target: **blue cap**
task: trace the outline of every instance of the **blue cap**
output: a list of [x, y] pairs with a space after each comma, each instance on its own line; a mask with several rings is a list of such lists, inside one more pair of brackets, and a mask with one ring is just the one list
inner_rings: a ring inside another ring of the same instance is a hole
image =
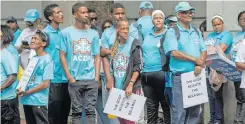
[[27, 21], [33, 22], [40, 17], [39, 14], [38, 10], [36, 9], [30, 9], [26, 11], [26, 14], [24, 19], [25, 23]]
[[175, 7], [175, 11], [176, 13], [180, 11], [185, 11], [192, 10], [196, 10], [194, 8], [190, 6], [188, 2], [179, 2], [177, 6]]
[[141, 3], [139, 8], [142, 9], [153, 9], [153, 4], [152, 3], [148, 1], [145, 1]]
[[177, 22], [178, 20], [176, 16], [172, 16], [172, 17], [167, 18], [165, 21], [166, 25], [167, 24], [171, 22]]

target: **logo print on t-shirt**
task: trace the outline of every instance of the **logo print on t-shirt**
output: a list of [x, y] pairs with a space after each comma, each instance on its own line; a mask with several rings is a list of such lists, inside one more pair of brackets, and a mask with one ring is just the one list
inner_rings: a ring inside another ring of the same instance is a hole
[[83, 38], [81, 38], [81, 39], [77, 41], [73, 41], [73, 61], [89, 61], [91, 58], [91, 44], [87, 39]]
[[125, 75], [127, 67], [128, 61], [128, 57], [123, 55], [124, 54], [117, 54], [114, 60], [114, 70], [115, 68], [114, 72], [115, 70], [115, 75], [120, 78], [121, 78]]

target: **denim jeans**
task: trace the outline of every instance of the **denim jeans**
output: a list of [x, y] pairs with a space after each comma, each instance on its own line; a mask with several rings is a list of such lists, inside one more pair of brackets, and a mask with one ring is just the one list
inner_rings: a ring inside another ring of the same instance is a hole
[[172, 123], [170, 124], [197, 124], [199, 118], [200, 112], [200, 105], [198, 105], [191, 107], [187, 108], [183, 108], [183, 100], [182, 91], [181, 78], [182, 77], [173, 75], [172, 80], [172, 93], [173, 97], [172, 104]]
[[103, 113], [104, 108], [107, 100], [108, 98], [109, 93], [108, 92], [105, 88], [106, 86], [106, 82], [105, 75], [103, 74], [101, 74], [101, 88], [99, 88], [98, 93], [98, 97], [96, 105], [96, 109], [98, 114], [98, 119], [97, 117], [98, 121], [97, 120], [98, 124], [119, 124], [118, 119], [116, 118], [113, 119], [109, 119], [106, 113]]
[[83, 105], [85, 106], [86, 120], [86, 124], [95, 124], [96, 122], [96, 114], [95, 107], [97, 99], [98, 93], [98, 82], [97, 82], [93, 80], [89, 80], [87, 81], [75, 81], [77, 82], [73, 84], [69, 84], [68, 88], [71, 100], [72, 106], [72, 124], [81, 124], [82, 122], [82, 115]]
[[245, 103], [245, 89], [241, 88], [240, 87], [241, 81], [237, 81], [239, 82], [234, 82], [235, 89], [237, 102], [236, 115], [234, 122], [234, 124], [243, 124], [245, 121], [245, 109], [244, 111]]

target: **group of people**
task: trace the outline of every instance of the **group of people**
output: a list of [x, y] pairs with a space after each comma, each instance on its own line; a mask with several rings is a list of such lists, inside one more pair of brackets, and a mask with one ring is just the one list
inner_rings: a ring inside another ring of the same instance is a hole
[[[110, 13], [110, 19], [104, 21], [100, 27], [97, 23], [98, 19], [95, 10], [87, 7], [84, 3], [77, 3], [72, 6], [72, 14], [75, 20], [74, 24], [61, 30], [59, 26], [63, 21], [64, 17], [61, 8], [56, 4], [51, 4], [46, 6], [43, 12], [44, 16], [48, 23], [47, 25], [42, 25], [39, 12], [35, 9], [29, 9], [26, 13], [24, 20], [27, 27], [22, 32], [19, 28], [16, 19], [13, 17], [8, 18], [7, 25], [1, 25], [1, 122], [4, 124], [20, 124], [19, 103], [23, 105], [26, 124], [67, 124], [71, 106], [72, 124], [80, 124], [85, 121], [86, 124], [94, 124], [98, 123], [107, 124], [131, 124], [140, 123], [157, 124], [158, 118], [159, 104], [163, 112], [164, 124], [197, 124], [200, 114], [201, 104], [184, 109], [183, 104], [181, 78], [181, 74], [193, 71], [195, 75], [199, 75], [204, 68], [210, 73], [211, 68], [206, 67], [205, 63], [207, 56], [207, 51], [206, 46], [210, 45], [209, 41], [216, 41], [211, 45], [220, 47], [226, 57], [236, 63], [236, 67], [243, 72], [242, 81], [234, 82], [236, 93], [237, 103], [236, 118], [233, 124], [241, 124], [245, 123], [245, 112], [243, 108], [245, 101], [245, 87], [241, 87], [245, 82], [245, 11], [240, 12], [238, 16], [238, 22], [242, 30], [233, 36], [230, 32], [224, 29], [224, 19], [219, 15], [214, 15], [211, 22], [214, 30], [204, 39], [202, 33], [195, 27], [191, 24], [195, 9], [187, 2], [180, 2], [176, 5], [174, 14], [166, 17], [163, 11], [159, 10], [154, 10], [152, 3], [146, 0], [140, 4], [139, 9], [140, 18], [135, 22], [130, 24], [126, 17], [125, 7], [119, 3], [115, 3], [111, 6]], [[125, 91], [126, 96], [130, 96], [132, 93], [146, 97], [146, 107], [141, 113], [139, 121], [135, 122], [118, 117], [113, 119], [108, 117], [103, 111], [109, 93], [112, 88], [117, 88]], [[210, 124], [224, 124], [222, 90], [224, 83], [218, 89], [214, 90], [214, 84], [208, 80], [207, 87], [209, 97], [210, 111]], [[34, 59], [38, 60], [29, 81], [24, 91], [17, 87], [19, 79], [17, 79], [19, 72], [21, 68], [26, 69], [29, 62]], [[232, 81], [227, 80], [226, 82], [234, 83]], [[100, 117], [97, 119], [97, 112]]]

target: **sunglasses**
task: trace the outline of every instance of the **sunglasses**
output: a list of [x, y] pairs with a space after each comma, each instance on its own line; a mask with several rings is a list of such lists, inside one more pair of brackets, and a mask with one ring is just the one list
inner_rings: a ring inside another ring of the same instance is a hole
[[194, 15], [195, 13], [195, 11], [182, 11], [179, 13], [186, 15]]
[[112, 26], [104, 26], [104, 29], [110, 28]]
[[95, 18], [90, 18], [91, 21], [95, 20], [96, 22], [97, 18], [98, 17], [93, 17]]

